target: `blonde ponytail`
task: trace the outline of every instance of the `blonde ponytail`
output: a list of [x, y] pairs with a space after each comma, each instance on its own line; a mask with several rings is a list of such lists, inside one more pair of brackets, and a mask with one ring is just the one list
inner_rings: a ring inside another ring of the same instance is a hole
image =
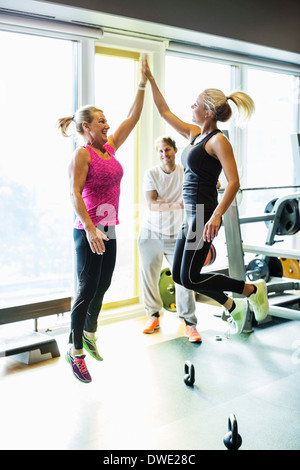
[[228, 96], [229, 97], [227, 98], [232, 100], [236, 106], [238, 110], [238, 114], [237, 125], [243, 126], [250, 118], [254, 112], [255, 110], [255, 106], [253, 101], [251, 97], [247, 94], [243, 92], [239, 91], [235, 91]]
[[232, 115], [232, 111], [231, 107], [228, 102], [228, 100], [232, 100], [236, 106], [238, 110], [238, 116], [237, 125], [241, 126], [250, 118], [254, 111], [255, 107], [254, 103], [251, 97], [244, 92], [238, 91], [233, 92], [227, 97], [221, 90], [213, 88], [205, 89], [202, 94], [203, 102], [206, 109], [210, 109], [214, 112], [214, 116], [216, 121], [226, 122], [230, 119]]
[[60, 130], [63, 136], [66, 137], [70, 137], [70, 136], [67, 132], [69, 126], [73, 120], [73, 119], [72, 115], [71, 117], [59, 118], [57, 122], [57, 126]]
[[62, 135], [66, 137], [70, 137], [67, 131], [72, 121], [74, 122], [76, 131], [79, 135], [83, 135], [84, 131], [82, 126], [83, 122], [91, 123], [94, 117], [94, 113], [99, 111], [102, 113], [104, 112], [100, 109], [91, 105], [87, 105], [82, 107], [72, 116], [67, 117], [58, 119], [57, 123], [57, 127], [61, 130]]

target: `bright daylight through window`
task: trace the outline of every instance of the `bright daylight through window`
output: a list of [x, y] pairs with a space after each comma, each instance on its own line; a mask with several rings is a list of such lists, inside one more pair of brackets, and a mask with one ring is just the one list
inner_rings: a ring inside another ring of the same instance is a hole
[[72, 224], [73, 214], [70, 202], [67, 169], [73, 149], [72, 139], [62, 139], [56, 128], [56, 119], [72, 112], [74, 104], [74, 94], [73, 45], [71, 41], [53, 39], [13, 33], [0, 32], [0, 61], [2, 65], [0, 80], [0, 117], [1, 141], [0, 182], [0, 210], [2, 223], [0, 229], [0, 307], [72, 295], [73, 282]]
[[[191, 106], [196, 100], [199, 94], [206, 88], [218, 88], [226, 93], [230, 91], [231, 75], [231, 66], [213, 62], [211, 62], [171, 55], [166, 57], [166, 77], [165, 84], [167, 101], [172, 111], [183, 120], [187, 122], [192, 122], [192, 111]], [[225, 248], [224, 232], [220, 231], [219, 237], [215, 241], [218, 256], [213, 267], [221, 267], [227, 264], [227, 254]], [[176, 142], [178, 149], [177, 160], [179, 163], [182, 150], [188, 145], [188, 141], [182, 137], [172, 128], [166, 125], [166, 134], [171, 136]], [[220, 130], [228, 131], [229, 127], [228, 123], [220, 123]]]
[[[124, 168], [124, 175], [121, 182], [121, 190], [119, 212], [120, 223], [117, 227], [116, 233], [117, 239], [117, 260], [111, 286], [105, 295], [105, 304], [135, 298], [136, 294], [136, 217], [135, 208], [137, 207], [136, 200], [137, 187], [136, 183], [137, 159], [136, 153], [137, 143], [137, 130], [134, 130], [117, 152], [116, 157]], [[95, 101], [97, 106], [102, 109], [110, 127], [109, 133], [114, 132], [121, 123], [127, 116], [135, 95], [137, 83], [138, 56], [133, 58], [104, 55], [100, 52], [95, 55]]]

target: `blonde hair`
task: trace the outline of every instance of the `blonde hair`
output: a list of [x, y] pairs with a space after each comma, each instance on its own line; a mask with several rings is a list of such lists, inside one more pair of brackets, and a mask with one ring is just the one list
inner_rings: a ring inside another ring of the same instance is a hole
[[99, 111], [103, 113], [101, 109], [91, 105], [86, 105], [77, 110], [75, 114], [72, 116], [61, 118], [59, 118], [57, 122], [57, 126], [61, 131], [62, 135], [66, 137], [71, 137], [67, 132], [70, 124], [74, 121], [76, 132], [81, 135], [84, 133], [82, 125], [84, 122], [92, 123], [94, 117], [94, 113]]
[[176, 149], [176, 142], [170, 137], [158, 137], [155, 142], [155, 148], [157, 152], [158, 150], [158, 145], [163, 142], [171, 146], [175, 151]]
[[253, 101], [251, 97], [247, 94], [243, 92], [239, 91], [232, 92], [229, 96], [226, 96], [221, 90], [213, 88], [207, 89], [201, 94], [205, 108], [213, 111], [216, 122], [217, 121], [225, 122], [230, 119], [232, 115], [232, 111], [231, 107], [227, 101], [231, 99], [236, 106], [238, 110], [238, 114], [237, 125], [242, 126], [251, 116], [255, 110], [255, 106]]

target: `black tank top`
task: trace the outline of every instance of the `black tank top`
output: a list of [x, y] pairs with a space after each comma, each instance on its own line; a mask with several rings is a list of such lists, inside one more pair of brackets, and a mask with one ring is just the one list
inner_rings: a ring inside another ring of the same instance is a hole
[[198, 144], [193, 144], [199, 134], [195, 136], [187, 147], [183, 151], [181, 157], [181, 162], [185, 170], [185, 174], [183, 186], [183, 200], [185, 205], [204, 204], [204, 211], [213, 211], [218, 203], [217, 199], [218, 195], [216, 186], [222, 169], [221, 163], [215, 158], [208, 154], [205, 149], [205, 146], [209, 139], [221, 131], [218, 128], [210, 133], [202, 140]]

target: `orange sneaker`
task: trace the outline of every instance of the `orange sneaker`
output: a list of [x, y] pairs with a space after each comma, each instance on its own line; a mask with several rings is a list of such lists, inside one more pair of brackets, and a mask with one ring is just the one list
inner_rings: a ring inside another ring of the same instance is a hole
[[144, 328], [143, 333], [150, 334], [148, 333], [152, 333], [156, 330], [160, 328], [159, 322], [159, 318], [154, 316], [151, 316], [148, 320]]
[[186, 337], [188, 337], [190, 342], [194, 342], [201, 343], [202, 341], [202, 339], [195, 326], [192, 326], [186, 325], [185, 334]]

